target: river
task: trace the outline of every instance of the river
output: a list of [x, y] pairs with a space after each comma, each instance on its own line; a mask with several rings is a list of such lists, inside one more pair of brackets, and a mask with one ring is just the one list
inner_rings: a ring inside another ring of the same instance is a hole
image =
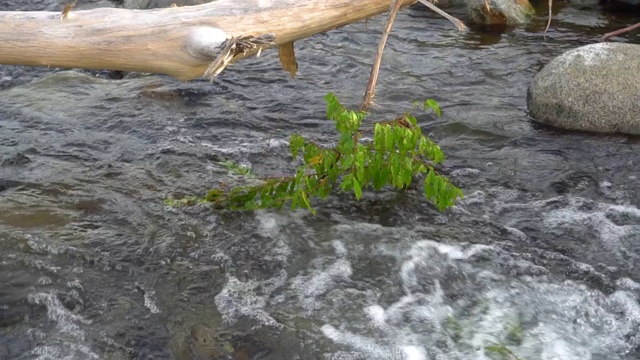
[[[467, 195], [455, 208], [440, 214], [424, 202], [420, 192], [367, 194], [360, 203], [344, 193], [317, 204], [317, 216], [301, 211], [220, 212], [201, 208], [170, 208], [162, 201], [168, 195], [202, 193], [212, 185], [240, 180], [220, 163], [229, 159], [248, 166], [255, 175], [278, 174], [292, 170], [286, 140], [295, 131], [324, 144], [333, 140], [332, 124], [324, 118], [324, 94], [333, 90], [346, 105], [358, 106], [366, 84], [384, 16], [297, 42], [299, 76], [293, 80], [281, 70], [274, 50], [230, 67], [212, 84], [203, 80], [183, 83], [165, 76], [130, 74], [121, 79], [115, 73], [0, 66], [0, 359], [107, 359], [332, 359], [484, 359], [569, 360], [640, 359], [640, 163], [640, 138], [566, 132], [534, 124], [527, 116], [526, 89], [538, 69], [563, 51], [596, 41], [604, 33], [640, 20], [625, 9], [581, 9], [557, 3], [550, 33], [542, 36], [547, 16], [542, 3], [532, 24], [518, 30], [457, 32], [447, 21], [417, 6], [401, 11], [387, 45], [373, 114], [381, 119], [411, 109], [411, 100], [435, 98], [443, 107], [443, 117], [419, 114], [419, 123], [448, 154], [445, 170]], [[54, 0], [4, 0], [0, 10], [39, 10], [60, 8]], [[115, 6], [110, 1], [80, 1], [78, 7]], [[453, 15], [464, 16], [464, 9], [452, 8]], [[624, 41], [640, 42], [639, 35], [632, 35]]]

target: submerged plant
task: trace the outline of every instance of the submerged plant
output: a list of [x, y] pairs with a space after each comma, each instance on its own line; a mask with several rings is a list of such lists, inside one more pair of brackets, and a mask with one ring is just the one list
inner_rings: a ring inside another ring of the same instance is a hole
[[509, 349], [506, 345], [502, 344], [493, 343], [484, 347], [485, 353], [493, 358], [497, 357], [501, 360], [524, 360], [517, 356], [514, 352]]
[[520, 321], [516, 321], [515, 323], [509, 324], [507, 329], [506, 340], [510, 343], [516, 345], [521, 345], [522, 342], [524, 338], [523, 331]]
[[249, 176], [251, 172], [250, 168], [240, 165], [232, 160], [228, 160], [220, 163], [219, 164], [223, 166], [231, 173], [235, 175], [242, 176]]
[[[366, 113], [347, 109], [340, 103], [333, 93], [326, 95], [328, 119], [334, 122], [338, 133], [337, 146], [323, 147], [297, 134], [292, 135], [289, 140], [291, 155], [295, 158], [303, 160], [294, 175], [267, 178], [246, 186], [212, 188], [202, 199], [189, 198], [186, 203], [210, 203], [217, 207], [239, 210], [252, 210], [264, 208], [280, 208], [286, 204], [290, 204], [291, 209], [304, 208], [316, 213], [311, 204], [313, 198], [325, 199], [335, 189], [352, 192], [359, 200], [366, 189], [382, 190], [386, 185], [397, 189], [407, 189], [417, 175], [423, 175], [423, 191], [426, 198], [442, 211], [453, 205], [456, 200], [463, 196], [462, 192], [438, 172], [435, 167], [444, 161], [445, 156], [438, 145], [423, 135], [415, 117], [407, 112], [393, 120], [373, 123], [371, 129], [374, 138], [366, 140], [361, 135]], [[431, 98], [423, 103], [424, 110], [432, 109], [439, 116], [441, 108]], [[234, 167], [227, 165], [230, 170]]]
[[456, 318], [452, 316], [448, 316], [445, 320], [443, 325], [445, 330], [449, 335], [453, 341], [457, 343], [461, 341], [463, 337], [463, 333], [464, 329], [462, 325]]

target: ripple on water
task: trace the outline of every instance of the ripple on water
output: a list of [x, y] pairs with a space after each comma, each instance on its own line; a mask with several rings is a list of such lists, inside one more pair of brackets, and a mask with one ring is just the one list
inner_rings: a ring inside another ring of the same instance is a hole
[[550, 237], [550, 241], [545, 241], [544, 246], [569, 249], [571, 256], [579, 261], [596, 264], [600, 263], [623, 269], [631, 269], [640, 262], [640, 210], [634, 206], [594, 200], [578, 196], [565, 195], [527, 202], [520, 202], [518, 196], [507, 199], [497, 197], [489, 204], [494, 204], [493, 208], [496, 215], [501, 218], [508, 214], [508, 219], [503, 225], [516, 230], [524, 228], [530, 235]]

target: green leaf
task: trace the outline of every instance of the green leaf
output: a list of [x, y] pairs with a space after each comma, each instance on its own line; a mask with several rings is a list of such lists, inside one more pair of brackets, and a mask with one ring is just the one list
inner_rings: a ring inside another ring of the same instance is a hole
[[441, 109], [439, 104], [433, 99], [429, 99], [424, 102], [424, 110], [432, 109], [436, 114], [439, 118], [442, 114]]
[[353, 189], [357, 200], [360, 200], [362, 196], [362, 190], [359, 181], [356, 179], [354, 179], [353, 182]]
[[385, 126], [384, 124], [384, 132], [385, 136], [386, 150], [389, 151], [393, 151], [395, 148], [394, 133], [393, 129], [390, 125], [386, 124]]
[[300, 200], [300, 197], [299, 192], [297, 192], [293, 194], [290, 207], [292, 209], [290, 210], [295, 210], [298, 208]]
[[409, 186], [411, 183], [413, 175], [412, 167], [413, 163], [412, 164], [412, 159], [406, 156], [403, 171], [403, 180], [404, 186]]
[[391, 173], [393, 181], [394, 186], [398, 188], [402, 187], [401, 169], [401, 165], [400, 161], [401, 158], [399, 154], [392, 154], [390, 157], [391, 163], [390, 165], [391, 169]]
[[354, 156], [350, 154], [346, 154], [348, 155], [343, 155], [341, 159], [341, 167], [342, 171], [350, 170], [354, 162]]
[[300, 194], [300, 196], [305, 207], [309, 209], [311, 209], [311, 207], [309, 199], [306, 192], [305, 191], [301, 191]]
[[345, 191], [348, 191], [353, 189], [353, 180], [354, 182], [353, 174], [348, 174], [346, 175], [345, 175], [341, 184], [340, 185], [341, 189]]
[[378, 151], [384, 151], [385, 149], [385, 140], [384, 129], [382, 125], [378, 123], [374, 125], [374, 148]]
[[393, 132], [394, 140], [398, 147], [401, 153], [405, 152], [404, 145], [402, 141], [404, 138], [404, 128], [399, 126], [394, 126], [393, 128]]
[[373, 161], [369, 163], [371, 171], [370, 171], [373, 182], [374, 189], [379, 190], [386, 184], [386, 179], [385, 179], [382, 167], [383, 159], [384, 154], [380, 153], [374, 154]]
[[289, 143], [290, 143], [290, 150], [293, 158], [295, 159], [298, 155], [300, 150], [303, 146], [305, 141], [304, 137], [301, 136], [297, 134], [292, 134], [294, 135], [291, 135]]
[[404, 119], [410, 123], [411, 125], [416, 126], [417, 126], [417, 119], [413, 116], [410, 114], [406, 113], [405, 115], [404, 113]]
[[435, 174], [432, 169], [429, 169], [424, 184], [424, 192], [425, 196], [428, 200], [432, 201], [435, 199], [436, 189], [434, 188]]
[[342, 133], [340, 137], [339, 144], [340, 145], [344, 147], [348, 142], [353, 142], [353, 135], [350, 133]]

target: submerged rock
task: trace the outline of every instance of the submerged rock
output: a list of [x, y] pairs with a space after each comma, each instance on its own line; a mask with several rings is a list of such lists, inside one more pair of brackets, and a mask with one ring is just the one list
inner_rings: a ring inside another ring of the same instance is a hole
[[25, 165], [31, 163], [31, 159], [22, 153], [20, 152], [19, 152], [15, 154], [7, 157], [3, 159], [0, 163], [0, 167], [9, 166], [16, 166]]
[[530, 114], [535, 121], [564, 129], [611, 133], [640, 134], [640, 45], [617, 43], [597, 43], [573, 49], [555, 58], [536, 75], [528, 91], [527, 101]]
[[184, 333], [177, 336], [172, 343], [173, 352], [176, 359], [181, 360], [198, 360], [221, 359], [225, 353], [223, 347], [217, 342], [218, 336], [216, 332], [208, 325], [201, 323], [196, 323], [186, 326]]
[[473, 24], [486, 25], [521, 25], [526, 23], [531, 19], [535, 12], [528, 0], [467, 0], [467, 6], [468, 22]]

